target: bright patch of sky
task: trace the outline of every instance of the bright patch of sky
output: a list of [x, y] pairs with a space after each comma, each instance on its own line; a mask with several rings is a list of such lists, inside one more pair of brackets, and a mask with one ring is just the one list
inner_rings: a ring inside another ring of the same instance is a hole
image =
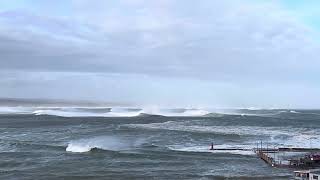
[[1, 2], [0, 11], [22, 11], [30, 13], [35, 13], [36, 15], [40, 15], [56, 17], [65, 17], [69, 15], [70, 15], [71, 5], [71, 1], [67, 0], [53, 0], [55, 1], [47, 0], [21, 0], [17, 1], [11, 0], [2, 0]]
[[290, 11], [293, 16], [295, 16], [300, 19], [304, 22], [311, 26], [319, 31], [320, 31], [320, 9], [319, 11], [320, 5], [320, 1], [318, 0], [284, 0], [280, 1], [283, 7], [284, 7], [289, 11]]

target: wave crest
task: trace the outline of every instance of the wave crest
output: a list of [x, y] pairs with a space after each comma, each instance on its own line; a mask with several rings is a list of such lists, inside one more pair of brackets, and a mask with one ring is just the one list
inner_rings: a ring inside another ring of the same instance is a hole
[[99, 149], [113, 151], [120, 151], [129, 150], [137, 147], [144, 143], [144, 139], [133, 140], [122, 138], [110, 136], [103, 136], [99, 137], [96, 137], [87, 139], [83, 139], [72, 141], [70, 142], [66, 148], [66, 151], [71, 152], [76, 152], [80, 153], [92, 151], [90, 150], [94, 149]]
[[304, 114], [316, 116], [320, 116], [320, 111], [306, 111], [282, 110], [250, 110], [246, 109], [236, 110], [206, 109], [186, 108], [154, 108], [146, 107], [142, 108], [124, 107], [0, 107], [0, 114], [26, 114], [43, 115], [47, 115], [65, 117], [134, 117], [144, 115], [155, 115], [169, 117], [193, 117], [210, 116], [210, 117], [219, 115], [219, 116], [223, 115], [260, 116], [266, 117], [271, 116], [280, 116], [291, 115]]
[[171, 117], [173, 116], [177, 117], [198, 116], [203, 116], [209, 114], [210, 112], [200, 109], [165, 109], [151, 110], [147, 108], [143, 109], [139, 108], [113, 107], [106, 107], [104, 108], [98, 107], [43, 107], [0, 107], [0, 114], [26, 114], [43, 115], [47, 115], [65, 117], [134, 117], [142, 115], [142, 114], [146, 115], [155, 115]]

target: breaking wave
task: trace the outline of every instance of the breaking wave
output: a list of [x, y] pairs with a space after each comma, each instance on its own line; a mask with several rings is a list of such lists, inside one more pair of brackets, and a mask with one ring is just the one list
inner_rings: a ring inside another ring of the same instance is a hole
[[179, 117], [198, 116], [202, 116], [210, 114], [212, 112], [206, 111], [208, 110], [196, 109], [183, 109], [185, 108], [179, 109], [151, 109], [145, 108], [144, 110], [146, 114], [155, 115], [165, 116], [172, 117]]
[[113, 151], [123, 151], [132, 149], [137, 147], [143, 144], [145, 140], [141, 139], [135, 140], [116, 137], [108, 136], [100, 136], [102, 137], [97, 137], [85, 139], [75, 140], [70, 142], [66, 148], [66, 151], [71, 152], [77, 152], [79, 153], [92, 151], [90, 150], [94, 149], [99, 149]]
[[33, 112], [32, 108], [22, 107], [0, 107], [0, 114], [32, 114], [32, 110]]
[[49, 115], [65, 117], [133, 117], [141, 115], [144, 112], [141, 110], [119, 109], [113, 109], [115, 108], [109, 109], [105, 110], [107, 111], [101, 112], [91, 112], [87, 110], [89, 109], [73, 109], [68, 108], [64, 109], [60, 109], [54, 110], [49, 109], [45, 110], [37, 110], [33, 112], [33, 114], [38, 115]]
[[207, 109], [185, 108], [154, 108], [146, 107], [142, 108], [122, 107], [0, 107], [0, 114], [24, 114], [43, 115], [47, 115], [65, 117], [133, 117], [143, 115], [154, 115], [170, 117], [193, 117], [225, 115], [258, 116], [279, 116], [289, 114], [299, 114], [320, 115], [320, 111], [307, 111], [285, 110], [279, 110], [271, 109], [273, 110], [253, 109]]
[[26, 114], [43, 115], [47, 115], [65, 117], [132, 117], [139, 116], [143, 114], [148, 115], [171, 116], [183, 117], [192, 116], [203, 116], [209, 114], [210, 112], [204, 110], [198, 109], [165, 109], [151, 110], [147, 108], [145, 109], [138, 108], [116, 107], [107, 107], [103, 108], [99, 107], [58, 107], [0, 107], [0, 114]]

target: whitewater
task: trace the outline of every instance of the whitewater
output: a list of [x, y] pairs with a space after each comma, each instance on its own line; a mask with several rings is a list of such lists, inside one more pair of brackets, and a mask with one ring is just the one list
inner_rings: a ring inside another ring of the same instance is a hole
[[210, 112], [205, 110], [199, 109], [186, 109], [182, 108], [170, 109], [153, 109], [151, 110], [147, 108], [145, 109], [139, 108], [117, 107], [0, 107], [0, 114], [24, 114], [45, 115], [49, 115], [65, 117], [132, 117], [142, 115], [144, 114], [149, 115], [172, 116], [203, 116], [209, 114]]
[[[279, 110], [275, 109], [271, 110], [266, 110], [254, 108], [234, 109], [229, 109], [199, 108], [155, 108], [143, 107], [145, 108], [137, 107], [18, 107], [8, 107], [0, 106], [0, 114], [27, 114], [40, 115], [48, 115], [66, 117], [132, 117], [144, 115], [155, 115], [171, 117], [194, 117], [210, 115], [219, 115], [217, 114], [227, 115], [266, 116], [275, 115], [283, 113], [309, 113], [307, 112], [300, 112], [293, 110]], [[316, 113], [312, 114], [320, 116], [320, 114]]]

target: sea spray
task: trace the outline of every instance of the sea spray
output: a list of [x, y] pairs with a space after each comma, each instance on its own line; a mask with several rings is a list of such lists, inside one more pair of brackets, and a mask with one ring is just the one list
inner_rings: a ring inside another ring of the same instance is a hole
[[101, 136], [97, 137], [85, 139], [74, 140], [69, 143], [66, 149], [66, 151], [71, 152], [77, 152], [81, 153], [82, 152], [86, 152], [90, 151], [95, 148], [104, 150], [115, 151], [121, 151], [133, 149], [139, 146], [144, 143], [144, 139], [130, 139], [122, 137], [108, 136]]

